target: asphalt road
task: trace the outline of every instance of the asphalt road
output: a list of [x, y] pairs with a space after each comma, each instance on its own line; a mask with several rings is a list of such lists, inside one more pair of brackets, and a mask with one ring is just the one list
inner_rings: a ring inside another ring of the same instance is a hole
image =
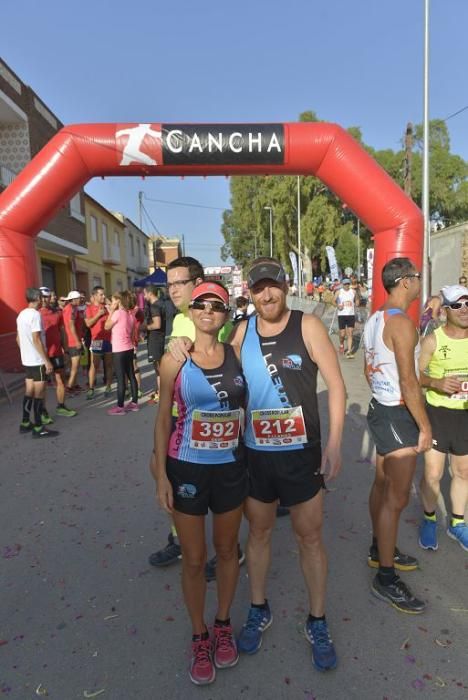
[[[156, 407], [145, 405], [139, 413], [109, 418], [104, 409], [113, 403], [99, 397], [90, 403], [81, 398], [68, 402], [80, 411], [74, 419], [58, 418], [54, 426], [61, 431], [58, 439], [37, 441], [18, 433], [22, 399], [0, 404], [1, 469], [0, 550], [1, 557], [0, 652], [0, 695], [17, 700], [45, 697], [58, 700], [98, 697], [103, 700], [207, 699], [315, 700], [403, 700], [431, 696], [448, 700], [468, 697], [467, 643], [468, 627], [468, 555], [441, 531], [438, 553], [420, 551], [417, 542], [417, 525], [421, 512], [415, 488], [401, 522], [399, 547], [420, 557], [420, 570], [404, 576], [416, 592], [428, 601], [428, 611], [419, 617], [401, 614], [369, 594], [373, 572], [365, 565], [370, 536], [366, 499], [373, 474], [372, 450], [365, 427], [368, 393], [362, 374], [361, 352], [354, 359], [341, 361], [349, 395], [342, 474], [326, 495], [325, 538], [329, 556], [329, 585], [327, 615], [339, 656], [338, 669], [322, 675], [312, 668], [310, 648], [301, 632], [308, 609], [295, 545], [287, 517], [277, 521], [268, 594], [275, 619], [257, 656], [243, 657], [236, 668], [220, 672], [213, 686], [198, 689], [189, 682], [187, 671], [190, 629], [180, 590], [180, 564], [165, 570], [152, 569], [146, 557], [165, 542], [168, 521], [155, 505], [154, 486], [147, 467]], [[232, 616], [236, 630], [244, 623], [249, 601], [247, 573], [243, 566]], [[215, 583], [208, 589], [207, 620], [211, 622], [215, 609]], [[246, 527], [243, 523], [241, 541], [245, 541]], [[326, 397], [323, 387], [320, 394], [323, 406]], [[149, 391], [150, 377], [143, 381]], [[48, 405], [54, 406], [52, 390]], [[324, 434], [327, 421], [323, 412]]]

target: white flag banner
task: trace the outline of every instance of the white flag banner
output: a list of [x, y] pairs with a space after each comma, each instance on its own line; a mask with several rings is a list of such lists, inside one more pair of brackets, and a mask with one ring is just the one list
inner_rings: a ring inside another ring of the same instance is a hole
[[367, 250], [367, 276], [368, 282], [371, 286], [372, 284], [373, 277], [374, 249], [370, 248], [369, 248]]
[[339, 269], [336, 258], [335, 249], [331, 246], [326, 246], [326, 251], [330, 269], [331, 277], [332, 281], [340, 278]]
[[289, 254], [290, 259], [293, 271], [293, 282], [296, 287], [298, 286], [298, 267], [297, 256], [294, 252], [290, 251]]

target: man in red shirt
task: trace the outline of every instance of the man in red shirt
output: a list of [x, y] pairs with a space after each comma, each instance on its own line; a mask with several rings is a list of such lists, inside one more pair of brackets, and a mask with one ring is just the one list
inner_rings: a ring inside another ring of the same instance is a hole
[[103, 358], [104, 368], [104, 374], [106, 383], [105, 392], [105, 396], [109, 395], [111, 391], [111, 385], [113, 373], [111, 337], [111, 331], [105, 330], [105, 323], [109, 315], [108, 311], [105, 304], [105, 293], [103, 287], [99, 286], [95, 286], [92, 291], [91, 302], [86, 308], [84, 323], [90, 329], [91, 335], [91, 343], [90, 347], [91, 359], [89, 370], [89, 387], [86, 398], [90, 400], [94, 398], [96, 377], [96, 373], [99, 368], [101, 358]]
[[78, 372], [80, 363], [80, 359], [83, 349], [82, 341], [83, 335], [83, 319], [78, 308], [80, 304], [80, 293], [77, 291], [70, 291], [67, 297], [67, 304], [63, 310], [63, 318], [69, 357], [70, 357], [70, 374], [67, 385], [67, 394], [73, 395], [82, 389], [76, 382]]
[[[77, 411], [65, 407], [64, 358], [64, 324], [62, 312], [59, 308], [54, 308], [51, 303], [51, 291], [45, 287], [41, 287], [42, 306], [39, 310], [41, 316], [45, 334], [47, 354], [52, 365], [55, 377], [56, 385], [57, 406], [56, 413], [61, 416], [70, 417], [77, 416]], [[42, 424], [48, 424], [53, 422], [44, 408], [42, 416]]]

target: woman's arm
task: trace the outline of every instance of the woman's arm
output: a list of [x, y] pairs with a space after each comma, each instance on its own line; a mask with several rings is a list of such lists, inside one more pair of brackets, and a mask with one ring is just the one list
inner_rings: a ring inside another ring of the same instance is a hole
[[162, 358], [159, 370], [160, 376], [160, 389], [158, 411], [154, 432], [154, 447], [150, 465], [150, 469], [157, 485], [157, 496], [160, 506], [171, 514], [173, 507], [173, 495], [172, 488], [166, 473], [166, 463], [167, 453], [172, 424], [172, 409], [175, 380], [182, 366], [167, 353]]

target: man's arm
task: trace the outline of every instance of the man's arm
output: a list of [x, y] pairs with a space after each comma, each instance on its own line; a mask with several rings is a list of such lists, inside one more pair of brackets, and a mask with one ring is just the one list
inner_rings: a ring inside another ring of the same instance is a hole
[[161, 329], [162, 322], [161, 321], [161, 317], [160, 315], [158, 316], [151, 316], [151, 323], [147, 324], [146, 325], [146, 329], [151, 331], [153, 330], [157, 330]]
[[86, 315], [84, 319], [85, 325], [89, 328], [90, 328], [95, 325], [95, 324], [106, 312], [105, 308], [100, 307], [97, 314], [95, 316], [91, 317], [87, 315]]
[[337, 354], [324, 325], [320, 320], [312, 315], [304, 314], [302, 324], [303, 338], [312, 360], [316, 363], [328, 389], [329, 429], [328, 441], [322, 457], [322, 473], [329, 462], [328, 479], [336, 478], [341, 468], [341, 444], [344, 422], [346, 403], [346, 390], [338, 361]]
[[68, 321], [68, 326], [70, 334], [74, 339], [76, 343], [77, 347], [81, 345], [81, 341], [78, 337], [75, 324], [73, 317], [69, 317], [71, 318]]
[[35, 348], [41, 356], [46, 367], [48, 373], [52, 371], [52, 366], [49, 359], [45, 348], [43, 344], [41, 335], [41, 331], [32, 331], [32, 341]]
[[414, 352], [415, 348], [416, 330], [411, 320], [404, 315], [397, 315], [390, 318], [385, 327], [384, 334], [384, 341], [388, 346], [387, 339], [391, 342], [395, 356], [398, 372], [401, 392], [403, 401], [410, 412], [419, 428], [420, 434], [417, 452], [422, 452], [432, 448], [432, 433], [430, 423], [424, 407], [424, 402], [418, 378], [416, 374]]

